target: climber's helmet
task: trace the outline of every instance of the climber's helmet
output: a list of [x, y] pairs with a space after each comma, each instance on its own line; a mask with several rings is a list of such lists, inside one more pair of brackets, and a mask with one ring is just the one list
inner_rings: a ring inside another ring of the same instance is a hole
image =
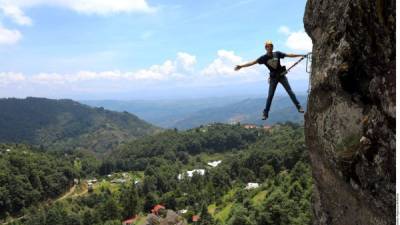
[[265, 42], [265, 48], [267, 51], [270, 47], [272, 51], [273, 48], [273, 44], [272, 41], [268, 40]]

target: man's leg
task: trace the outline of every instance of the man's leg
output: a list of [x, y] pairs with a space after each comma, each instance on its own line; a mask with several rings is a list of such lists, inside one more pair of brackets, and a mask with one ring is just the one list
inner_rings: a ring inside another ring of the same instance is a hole
[[268, 115], [272, 101], [278, 82], [278, 79], [271, 78], [269, 82], [269, 88], [268, 97], [266, 102], [266, 106], [263, 113], [265, 119], [268, 118]]
[[287, 92], [290, 97], [292, 101], [295, 105], [299, 112], [304, 112], [304, 111], [301, 106], [294, 93], [291, 88], [287, 78], [288, 77], [285, 76], [281, 77], [280, 82], [283, 86]]

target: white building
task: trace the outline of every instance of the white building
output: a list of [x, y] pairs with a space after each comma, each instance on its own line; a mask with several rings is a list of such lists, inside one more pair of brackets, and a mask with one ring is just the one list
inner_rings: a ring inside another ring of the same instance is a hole
[[223, 160], [220, 160], [216, 161], [208, 162], [207, 164], [212, 167], [217, 167], [222, 161]]
[[247, 190], [254, 189], [259, 187], [259, 184], [257, 183], [247, 183], [246, 187], [244, 188]]
[[179, 214], [184, 214], [188, 212], [188, 210], [186, 209], [181, 209], [183, 210], [179, 210], [178, 213]]
[[[188, 177], [192, 177], [195, 173], [203, 176], [205, 173], [205, 169], [193, 169], [195, 170], [188, 171], [186, 172], [186, 176]], [[183, 179], [184, 174], [183, 176], [183, 174], [179, 174], [178, 177], [179, 180]]]
[[126, 182], [126, 179], [124, 179], [118, 178], [120, 179], [115, 179], [111, 180], [111, 183], [121, 183], [121, 184]]
[[90, 179], [86, 181], [89, 183], [97, 183], [97, 179], [95, 178], [94, 179]]

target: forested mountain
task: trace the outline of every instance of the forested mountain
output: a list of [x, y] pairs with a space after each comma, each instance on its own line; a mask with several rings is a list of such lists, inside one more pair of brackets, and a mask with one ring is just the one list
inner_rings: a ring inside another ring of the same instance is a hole
[[[152, 160], [162, 158], [169, 161], [187, 163], [190, 155], [194, 155], [202, 153], [220, 153], [233, 151], [246, 148], [250, 144], [255, 143], [258, 139], [261, 131], [257, 129], [247, 129], [239, 125], [214, 124], [212, 125], [202, 126], [191, 130], [180, 132], [176, 130], [168, 130], [160, 134], [146, 137], [126, 144], [112, 153], [105, 162], [106, 165], [110, 160], [114, 162], [113, 166], [116, 166], [115, 170], [145, 170], [148, 165], [153, 163]], [[107, 173], [110, 171], [105, 171], [102, 173]]]
[[109, 151], [122, 142], [130, 139], [139, 137], [154, 133], [158, 129], [135, 116], [126, 112], [114, 112], [106, 110], [103, 108], [93, 108], [71, 100], [54, 100], [42, 98], [31, 98], [19, 99], [14, 98], [0, 99], [0, 142], [13, 143], [27, 143], [57, 150], [74, 149], [84, 149], [99, 153], [103, 153]]

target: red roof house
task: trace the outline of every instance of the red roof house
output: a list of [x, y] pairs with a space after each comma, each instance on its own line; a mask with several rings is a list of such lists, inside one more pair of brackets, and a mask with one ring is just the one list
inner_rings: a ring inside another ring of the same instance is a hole
[[161, 209], [165, 209], [165, 207], [161, 205], [158, 205], [154, 206], [154, 207], [151, 211], [152, 213], [157, 215], [159, 210]]
[[198, 215], [193, 215], [192, 218], [193, 223], [194, 222], [198, 222], [200, 220], [200, 216]]

